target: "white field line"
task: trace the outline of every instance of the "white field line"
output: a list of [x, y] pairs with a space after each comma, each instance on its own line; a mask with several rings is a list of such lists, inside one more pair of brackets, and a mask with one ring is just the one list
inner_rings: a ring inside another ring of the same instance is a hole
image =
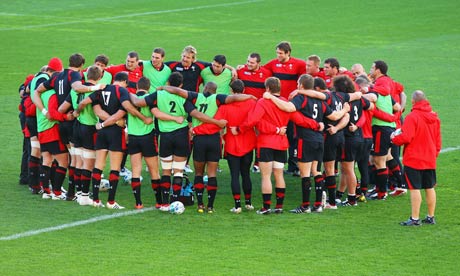
[[155, 210], [155, 206], [139, 210], [134, 210], [122, 212], [118, 212], [110, 215], [105, 215], [92, 218], [86, 220], [82, 220], [64, 224], [56, 226], [50, 227], [34, 230], [24, 232], [8, 236], [0, 237], [0, 241], [8, 241], [36, 235], [65, 229], [88, 224], [116, 218], [125, 216], [129, 216], [138, 214], [150, 211]]
[[[24, 232], [8, 236], [0, 237], [0, 241], [8, 241], [36, 235], [43, 233], [46, 233], [65, 229], [97, 222], [116, 218], [126, 216], [134, 215], [150, 211], [155, 210], [154, 206], [140, 210], [134, 210], [116, 213], [110, 215], [106, 215], [100, 216], [85, 220], [77, 221], [52, 227], [45, 228], [34, 230]], [[445, 153], [453, 151], [460, 150], [460, 146], [456, 147], [452, 147], [443, 149], [442, 148], [441, 153]]]
[[[83, 20], [54, 23], [35, 25], [22, 26], [18, 27], [4, 28], [0, 28], [0, 31], [21, 30], [26, 29], [48, 27], [52, 26], [67, 25], [72, 24], [89, 22], [98, 21], [110, 21], [116, 19], [135, 17], [160, 14], [179, 12], [198, 10], [203, 9], [241, 5], [259, 2], [265, 1], [263, 0], [250, 0], [246, 1], [227, 3], [210, 5], [206, 5], [193, 7], [184, 8], [167, 10], [163, 10], [153, 11], [141, 13], [133, 13], [122, 15], [110, 17], [100, 18], [95, 18]], [[11, 14], [9, 15], [20, 16], [19, 14]]]

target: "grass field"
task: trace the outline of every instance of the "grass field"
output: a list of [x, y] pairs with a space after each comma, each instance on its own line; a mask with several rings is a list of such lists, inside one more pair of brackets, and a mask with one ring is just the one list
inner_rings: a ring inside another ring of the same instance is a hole
[[[274, 47], [281, 40], [291, 41], [293, 48], [292, 55], [302, 59], [314, 53], [324, 58], [337, 57], [346, 68], [359, 61], [368, 70], [374, 60], [383, 59], [389, 64], [389, 74], [405, 85], [408, 96], [416, 89], [424, 89], [442, 122], [443, 149], [460, 149], [457, 113], [460, 102], [455, 88], [459, 87], [460, 33], [459, 5], [455, 0], [387, 1], [379, 3], [364, 1], [239, 0], [143, 1], [26, 1], [4, 1], [0, 3], [0, 39], [2, 43], [0, 74], [2, 78], [0, 112], [2, 130], [0, 137], [4, 144], [0, 152], [0, 218], [0, 275], [332, 275], [458, 275], [458, 252], [460, 248], [459, 180], [460, 150], [447, 151], [438, 158], [438, 191], [437, 225], [403, 229], [397, 223], [409, 217], [410, 209], [408, 196], [363, 204], [355, 208], [341, 208], [335, 212], [327, 210], [323, 214], [260, 216], [246, 212], [236, 216], [228, 211], [232, 206], [228, 169], [224, 159], [220, 164], [224, 170], [218, 177], [220, 187], [215, 205], [217, 212], [212, 215], [200, 215], [191, 207], [180, 217], [148, 210], [142, 212], [73, 227], [69, 224], [113, 214], [111, 210], [79, 207], [75, 203], [46, 201], [30, 194], [18, 181], [22, 137], [17, 117], [18, 87], [27, 74], [35, 73], [53, 56], [58, 56], [66, 63], [68, 56], [76, 52], [84, 53], [88, 66], [97, 54], [105, 53], [113, 64], [123, 63], [128, 51], [137, 50], [143, 59], [148, 59], [154, 47], [166, 48], [166, 60], [177, 60], [184, 46], [192, 43], [198, 50], [198, 59], [208, 61], [216, 54], [226, 54], [229, 65], [243, 64], [249, 52], [258, 51], [265, 62], [275, 57]], [[295, 207], [300, 199], [300, 178], [287, 176], [286, 210]], [[118, 201], [132, 211], [134, 202], [130, 187], [122, 184], [117, 195]], [[7, 240], [12, 235], [59, 226], [63, 229]], [[253, 174], [254, 204], [260, 206], [261, 200], [258, 175]], [[150, 188], [144, 183], [143, 189], [144, 201], [154, 202]]]

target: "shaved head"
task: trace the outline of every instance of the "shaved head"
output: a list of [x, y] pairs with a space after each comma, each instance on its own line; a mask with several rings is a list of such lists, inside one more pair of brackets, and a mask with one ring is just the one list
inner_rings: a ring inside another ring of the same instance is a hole
[[412, 95], [412, 99], [414, 103], [419, 102], [423, 100], [426, 100], [426, 97], [423, 91], [419, 90], [415, 90], [417, 91], [414, 91]]

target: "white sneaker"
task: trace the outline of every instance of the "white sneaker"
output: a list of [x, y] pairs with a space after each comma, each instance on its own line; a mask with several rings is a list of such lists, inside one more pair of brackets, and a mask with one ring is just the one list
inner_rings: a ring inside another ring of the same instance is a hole
[[80, 206], [89, 206], [93, 205], [93, 200], [87, 195], [80, 197], [78, 202]]
[[230, 209], [230, 212], [237, 214], [240, 214], [242, 212], [242, 208], [241, 207], [237, 208], [233, 207], [234, 208]]
[[245, 209], [249, 211], [253, 211], [255, 209], [253, 205], [247, 204], [245, 205]]
[[189, 165], [186, 165], [184, 169], [185, 172], [188, 173], [193, 173], [193, 171], [190, 167]]
[[326, 209], [337, 210], [337, 205], [331, 205], [328, 203], [327, 202], [324, 208]]
[[42, 197], [42, 199], [51, 199], [53, 194], [49, 193], [49, 194], [45, 192], [43, 192]]
[[252, 169], [252, 172], [255, 173], [260, 173], [260, 169], [259, 166], [255, 165], [254, 165]]
[[158, 209], [161, 211], [165, 212], [169, 212], [170, 205], [169, 204], [165, 204], [163, 205]]
[[54, 200], [66, 200], [66, 195], [63, 193], [59, 194], [61, 195], [55, 195], [54, 193], [52, 194], [51, 195], [51, 199]]
[[67, 194], [67, 190], [63, 187], [61, 185], [61, 191], [63, 194]]
[[78, 193], [77, 191], [75, 195], [76, 199], [76, 200], [78, 204], [80, 197], [81, 199], [82, 194], [81, 190], [80, 192], [79, 190]]
[[107, 208], [110, 209], [124, 209], [126, 208], [120, 205], [116, 202], [112, 203], [114, 204], [107, 203]]
[[98, 202], [94, 201], [93, 202], [93, 207], [99, 208], [103, 208], [105, 207], [103, 203], [99, 200]]

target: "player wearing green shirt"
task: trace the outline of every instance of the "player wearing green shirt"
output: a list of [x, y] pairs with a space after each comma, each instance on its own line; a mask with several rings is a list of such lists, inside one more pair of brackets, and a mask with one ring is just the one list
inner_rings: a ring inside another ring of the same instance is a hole
[[225, 68], [226, 64], [226, 57], [223, 55], [216, 55], [212, 63], [212, 66], [206, 68], [201, 72], [201, 76], [203, 79], [205, 86], [209, 82], [214, 82], [217, 86], [217, 94], [221, 94], [228, 95], [230, 94], [230, 83], [232, 80], [232, 74], [231, 69]]
[[163, 48], [155, 48], [152, 53], [151, 60], [147, 61], [143, 61], [141, 67], [143, 72], [143, 76], [147, 77], [150, 81], [150, 86], [149, 93], [154, 92], [158, 86], [162, 86], [165, 85], [171, 73], [171, 69], [162, 62], [164, 62], [165, 52]]

